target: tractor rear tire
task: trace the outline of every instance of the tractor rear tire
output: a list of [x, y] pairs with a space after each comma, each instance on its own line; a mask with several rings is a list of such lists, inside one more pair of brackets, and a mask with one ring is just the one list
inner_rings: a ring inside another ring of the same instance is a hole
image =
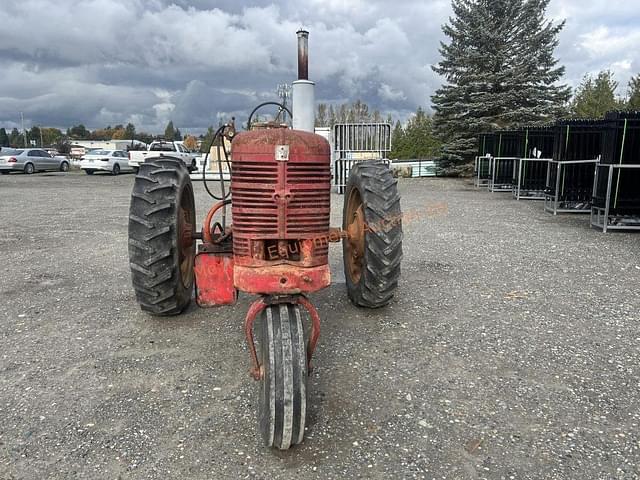
[[195, 230], [195, 201], [190, 177], [186, 168], [181, 160], [171, 157], [158, 157], [150, 160], [141, 165], [134, 182], [129, 215], [129, 236], [128, 247], [132, 281], [138, 302], [142, 310], [161, 316], [178, 315], [191, 303], [194, 283], [195, 242], [192, 235]]
[[263, 312], [261, 320], [261, 361], [263, 376], [261, 381], [258, 418], [260, 431], [266, 446], [285, 450], [303, 441], [306, 417], [306, 398], [308, 370], [306, 348], [299, 305], [289, 304], [280, 304], [267, 307]]
[[399, 281], [402, 255], [402, 217], [397, 182], [389, 168], [383, 161], [367, 161], [358, 163], [351, 169], [345, 192], [343, 216], [343, 229], [347, 234], [343, 239], [343, 259], [348, 295], [353, 304], [360, 307], [377, 308], [387, 305], [392, 299]]

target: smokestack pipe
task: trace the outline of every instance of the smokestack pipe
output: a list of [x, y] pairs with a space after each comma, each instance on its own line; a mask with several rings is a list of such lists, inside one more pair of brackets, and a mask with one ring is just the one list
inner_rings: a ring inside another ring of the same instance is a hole
[[292, 115], [293, 113], [292, 125], [294, 129], [313, 133], [315, 124], [315, 83], [308, 80], [308, 40], [309, 32], [301, 29], [297, 32], [298, 40], [298, 79], [292, 83]]
[[301, 29], [302, 30], [297, 31], [298, 43], [298, 80], [308, 80], [308, 42], [309, 32]]

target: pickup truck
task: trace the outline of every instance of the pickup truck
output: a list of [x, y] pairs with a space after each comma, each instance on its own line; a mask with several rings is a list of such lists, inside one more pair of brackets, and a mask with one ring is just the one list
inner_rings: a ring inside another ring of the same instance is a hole
[[197, 170], [197, 163], [195, 154], [191, 153], [181, 142], [161, 141], [154, 141], [149, 146], [147, 151], [129, 151], [129, 166], [134, 168], [137, 171], [141, 163], [144, 163], [147, 158], [153, 158], [157, 157], [161, 154], [178, 158], [182, 160], [190, 172]]

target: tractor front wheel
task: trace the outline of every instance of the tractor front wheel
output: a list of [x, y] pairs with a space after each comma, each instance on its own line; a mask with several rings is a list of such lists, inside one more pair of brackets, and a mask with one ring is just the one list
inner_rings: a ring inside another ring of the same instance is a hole
[[298, 305], [290, 304], [270, 305], [263, 311], [261, 321], [261, 339], [260, 343], [262, 372], [258, 415], [259, 426], [265, 445], [283, 450], [302, 442], [304, 434], [306, 414], [306, 394], [308, 366], [300, 309]]
[[390, 302], [398, 285], [402, 255], [402, 217], [397, 183], [386, 163], [378, 161], [357, 163], [351, 170], [346, 186], [343, 216], [343, 228], [346, 234], [343, 240], [343, 255], [346, 283], [349, 297], [354, 305], [370, 308], [382, 307]]
[[169, 157], [160, 157], [149, 160], [141, 165], [134, 182], [129, 215], [129, 257], [133, 285], [138, 302], [142, 309], [156, 315], [175, 315], [181, 313], [190, 303], [194, 285], [194, 266], [196, 245], [193, 236], [196, 226], [195, 204], [193, 190], [188, 171], [180, 159]]

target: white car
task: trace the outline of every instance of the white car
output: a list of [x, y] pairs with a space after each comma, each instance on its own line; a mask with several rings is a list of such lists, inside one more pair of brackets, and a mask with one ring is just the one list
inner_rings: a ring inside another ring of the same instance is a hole
[[113, 175], [117, 175], [121, 172], [131, 172], [135, 170], [130, 166], [127, 153], [121, 150], [102, 150], [93, 150], [89, 153], [83, 156], [80, 163], [80, 168], [85, 171], [87, 175], [91, 175], [97, 171], [103, 171], [111, 173]]

